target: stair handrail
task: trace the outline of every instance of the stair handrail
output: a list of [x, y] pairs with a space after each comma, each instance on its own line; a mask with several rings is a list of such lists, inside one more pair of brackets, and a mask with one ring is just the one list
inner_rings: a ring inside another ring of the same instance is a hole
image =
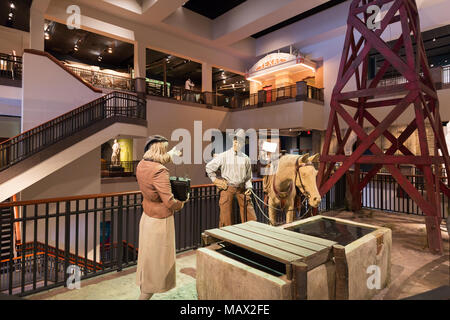
[[[122, 117], [146, 120], [146, 100], [133, 94], [114, 91], [68, 112], [43, 123], [18, 135], [0, 143], [0, 172], [51, 145], [80, 131], [93, 124], [105, 119], [118, 116]], [[65, 121], [70, 127], [62, 125]]]

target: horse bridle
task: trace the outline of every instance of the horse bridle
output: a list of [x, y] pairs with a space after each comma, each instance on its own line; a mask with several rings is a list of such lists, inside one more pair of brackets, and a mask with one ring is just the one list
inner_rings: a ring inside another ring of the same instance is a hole
[[313, 163], [310, 162], [306, 163], [299, 163], [301, 156], [299, 156], [296, 161], [296, 169], [295, 167], [296, 174], [295, 178], [294, 183], [295, 184], [297, 180], [297, 176], [298, 176], [300, 187], [300, 192], [305, 195], [309, 200], [310, 196], [309, 192], [307, 192], [305, 187], [303, 183], [301, 178], [301, 174], [299, 173], [299, 169], [303, 167], [310, 166], [314, 166]]
[[[305, 195], [309, 200], [310, 196], [310, 195], [306, 190], [303, 183], [301, 178], [301, 174], [299, 174], [299, 169], [303, 167], [310, 166], [314, 166], [311, 162], [305, 163], [300, 163], [300, 158], [301, 160], [302, 156], [299, 156], [296, 161], [295, 168], [295, 173], [296, 171], [294, 182], [294, 186], [296, 185], [297, 177], [298, 177], [300, 185], [300, 192]], [[277, 198], [281, 200], [279, 196], [280, 192], [276, 189], [276, 173], [274, 173], [273, 177], [272, 186], [273, 184], [273, 189]], [[289, 194], [292, 190], [293, 186], [291, 181], [288, 191], [282, 193], [286, 193]]]

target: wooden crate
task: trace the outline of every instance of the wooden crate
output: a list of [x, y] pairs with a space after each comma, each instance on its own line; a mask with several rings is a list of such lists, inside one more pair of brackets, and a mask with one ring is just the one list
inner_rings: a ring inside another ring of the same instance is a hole
[[245, 249], [286, 265], [286, 276], [288, 280], [292, 280], [294, 285], [293, 299], [306, 299], [307, 293], [307, 272], [330, 260], [333, 255], [333, 246], [337, 244], [336, 242], [307, 235], [252, 221], [219, 229], [206, 230], [203, 235], [203, 240], [205, 245], [220, 241], [226, 242]]

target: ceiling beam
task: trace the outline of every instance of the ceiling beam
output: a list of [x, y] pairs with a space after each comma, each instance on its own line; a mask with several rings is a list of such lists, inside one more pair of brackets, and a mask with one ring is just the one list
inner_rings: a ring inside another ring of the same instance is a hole
[[142, 0], [142, 14], [147, 18], [154, 23], [161, 22], [173, 13], [183, 5], [187, 0]]
[[270, 0], [249, 0], [236, 7], [214, 20], [213, 29], [213, 39], [217, 42], [223, 45], [229, 45], [242, 40], [256, 33], [311, 9], [327, 2], [327, 0], [311, 0], [307, 1], [301, 0], [280, 0], [276, 1]]
[[47, 10], [49, 6], [51, 0], [34, 0], [33, 2], [32, 0], [31, 11], [36, 11], [41, 13], [45, 13]]

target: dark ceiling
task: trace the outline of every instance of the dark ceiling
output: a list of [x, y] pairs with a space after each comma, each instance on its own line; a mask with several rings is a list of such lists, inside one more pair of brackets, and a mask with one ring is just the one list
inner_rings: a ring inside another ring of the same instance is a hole
[[[69, 60], [116, 70], [126, 70], [134, 65], [134, 45], [80, 29], [69, 30], [65, 25], [54, 22], [46, 21], [49, 25], [48, 32], [51, 38], [45, 41], [45, 50], [60, 60]], [[74, 51], [75, 44], [78, 44], [79, 51]], [[111, 53], [107, 53], [109, 46], [113, 49]], [[97, 61], [100, 54], [102, 57], [102, 62]]]
[[246, 2], [246, 0], [189, 0], [183, 7], [195, 12], [210, 19], [215, 19], [220, 16], [224, 14], [242, 3]]
[[309, 10], [291, 18], [277, 24], [271, 27], [261, 31], [251, 36], [256, 39], [263, 36], [280, 29], [294, 23], [307, 18], [313, 15], [326, 10], [342, 3], [349, 0], [332, 0]]
[[[166, 69], [167, 81], [173, 85], [178, 86], [184, 86], [186, 80], [189, 78], [193, 81], [196, 86], [196, 89], [200, 90], [202, 85], [202, 65], [198, 63], [182, 58], [174, 56], [161, 52], [149, 49], [147, 49], [147, 77], [153, 79], [163, 81], [164, 77], [164, 60], [166, 60]], [[221, 69], [213, 68], [213, 90], [216, 90], [216, 84], [218, 89], [224, 85], [229, 85], [246, 80], [243, 76], [230, 72]]]
[[194, 82], [195, 88], [201, 90], [202, 70], [201, 64], [189, 60], [174, 56], [161, 52], [149, 49], [147, 49], [147, 77], [153, 79], [163, 81], [164, 77], [164, 59], [166, 62], [166, 80], [173, 85], [184, 87], [185, 82], [189, 77]]
[[[32, 0], [0, 0], [0, 25], [8, 27], [18, 29], [24, 31], [29, 32], [30, 10]], [[11, 8], [11, 3], [13, 3], [15, 8]], [[12, 12], [12, 18], [9, 17]]]

